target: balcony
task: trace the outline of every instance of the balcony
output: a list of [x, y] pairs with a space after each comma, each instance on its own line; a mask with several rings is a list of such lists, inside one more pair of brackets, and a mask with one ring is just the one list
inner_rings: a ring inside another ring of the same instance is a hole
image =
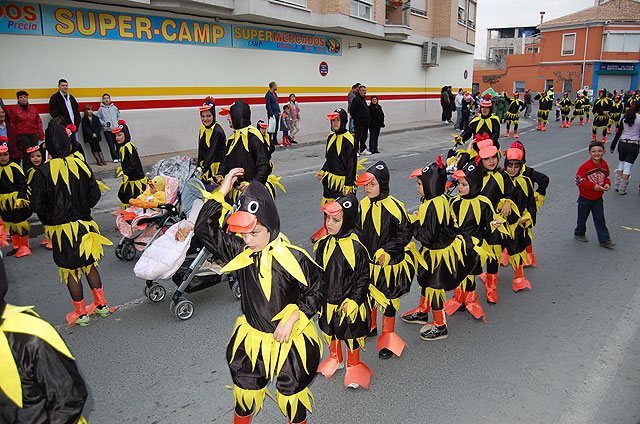
[[409, 24], [410, 10], [410, 0], [387, 0], [385, 8], [385, 21], [384, 30], [385, 38], [396, 40], [405, 40], [412, 34], [412, 30]]

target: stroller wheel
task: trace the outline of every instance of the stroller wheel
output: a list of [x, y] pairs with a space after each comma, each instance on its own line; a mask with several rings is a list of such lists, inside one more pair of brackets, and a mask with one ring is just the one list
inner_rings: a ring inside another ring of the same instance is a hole
[[116, 258], [121, 260], [123, 259], [122, 252], [122, 247], [121, 245], [117, 245], [115, 249], [115, 254]]
[[165, 288], [161, 285], [156, 284], [149, 287], [145, 287], [145, 294], [151, 301], [155, 303], [160, 302], [165, 298], [166, 292]]
[[173, 306], [172, 302], [172, 309], [177, 318], [181, 320], [186, 320], [192, 317], [194, 310], [194, 306], [192, 302], [186, 299], [181, 299]]
[[127, 261], [130, 261], [134, 259], [136, 255], [136, 251], [135, 246], [131, 243], [126, 243], [122, 248], [122, 258]]
[[234, 295], [237, 301], [241, 299], [241, 294], [239, 282], [237, 280], [233, 280], [233, 282], [231, 285], [231, 290]]

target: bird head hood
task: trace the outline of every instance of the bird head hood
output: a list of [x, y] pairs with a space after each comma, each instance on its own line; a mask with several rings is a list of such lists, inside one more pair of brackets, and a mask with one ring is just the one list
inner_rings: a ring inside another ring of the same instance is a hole
[[484, 169], [481, 164], [481, 158], [477, 155], [475, 162], [473, 160], [465, 164], [462, 169], [455, 171], [453, 175], [455, 179], [465, 178], [469, 185], [469, 194], [460, 197], [464, 198], [476, 198], [481, 192], [483, 184], [484, 173]]
[[280, 231], [280, 222], [278, 212], [275, 204], [271, 196], [264, 185], [256, 182], [250, 184], [243, 194], [238, 199], [238, 209], [228, 218], [227, 222], [230, 231], [240, 233], [249, 233], [253, 231], [258, 223], [264, 226], [270, 233], [270, 237], [269, 242], [275, 240]]
[[423, 168], [416, 169], [412, 174], [410, 178], [416, 177], [421, 181], [425, 199], [427, 200], [441, 195], [446, 191], [445, 187], [447, 180], [446, 168], [441, 157], [438, 155], [436, 162], [431, 163]]
[[131, 141], [131, 137], [129, 129], [127, 123], [123, 120], [119, 120], [117, 125], [112, 131], [112, 133], [117, 134], [115, 133], [121, 132], [124, 134], [125, 138], [123, 144], [128, 142]]
[[251, 125], [251, 111], [250, 106], [241, 99], [237, 99], [229, 108], [228, 113], [231, 117], [233, 128], [237, 130], [244, 128]]
[[322, 211], [329, 216], [336, 216], [339, 212], [343, 211], [343, 221], [339, 232], [334, 236], [338, 237], [342, 237], [350, 234], [355, 229], [358, 215], [358, 201], [354, 193], [349, 195], [335, 199], [335, 200], [322, 206]]
[[356, 181], [356, 185], [361, 186], [368, 185], [375, 177], [380, 187], [380, 194], [377, 199], [373, 199], [375, 200], [385, 198], [389, 193], [389, 185], [390, 175], [389, 170], [384, 161], [379, 161], [367, 169], [367, 171], [360, 176]]
[[150, 187], [154, 187], [158, 192], [164, 191], [165, 187], [165, 178], [162, 176], [156, 176], [156, 177], [149, 181], [148, 183]]
[[520, 150], [523, 152], [521, 161], [522, 161], [523, 164], [526, 164], [526, 150], [524, 146], [521, 142], [517, 141], [515, 141], [510, 145], [509, 149], [511, 149], [515, 148]]
[[342, 134], [346, 132], [347, 117], [347, 113], [344, 109], [340, 108], [337, 108], [331, 113], [327, 115], [326, 119], [328, 120], [332, 120], [337, 117], [341, 118], [340, 119], [340, 125], [339, 129], [334, 133], [339, 134], [337, 135]]
[[47, 151], [51, 154], [52, 158], [63, 158], [67, 156], [71, 153], [71, 141], [70, 136], [65, 127], [54, 122], [51, 120], [45, 132], [45, 140]]

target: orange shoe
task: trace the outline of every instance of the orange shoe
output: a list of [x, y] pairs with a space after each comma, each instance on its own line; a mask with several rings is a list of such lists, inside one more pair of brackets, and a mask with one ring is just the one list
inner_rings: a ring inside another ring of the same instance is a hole
[[474, 291], [468, 292], [465, 293], [465, 305], [467, 309], [476, 319], [480, 319], [486, 316], [482, 308], [477, 299], [477, 293], [474, 289]]
[[454, 288], [454, 297], [446, 301], [445, 305], [444, 310], [447, 315], [453, 315], [464, 303], [464, 292], [461, 287]]
[[541, 129], [542, 131], [546, 131], [546, 124], [543, 124]]
[[509, 131], [508, 129], [505, 134], [505, 137], [508, 138], [509, 138], [509, 134], [510, 136]]
[[498, 274], [487, 274], [487, 278], [485, 282], [486, 294], [486, 298], [488, 303], [496, 304], [498, 300], [497, 289], [498, 278]]
[[328, 380], [332, 377], [336, 370], [344, 368], [343, 354], [342, 349], [341, 342], [338, 340], [334, 340], [330, 342], [329, 348], [330, 354], [325, 360], [320, 363], [317, 369], [317, 373], [324, 375]]
[[514, 279], [512, 285], [512, 289], [516, 292], [526, 289], [526, 288], [531, 289], [531, 285], [529, 281], [524, 277], [523, 272], [523, 267], [521, 264], [515, 271]]
[[250, 414], [246, 416], [239, 416], [234, 410], [234, 419], [233, 423], [236, 424], [250, 424], [253, 416], [253, 414]]
[[514, 130], [514, 132], [513, 137], [516, 138], [520, 138], [520, 136], [518, 135], [516, 130]]
[[383, 316], [383, 322], [382, 333], [378, 339], [377, 344], [377, 349], [379, 352], [385, 349], [400, 357], [406, 344], [395, 332], [395, 317], [391, 317]]
[[595, 142], [597, 137], [596, 134], [592, 134], [592, 140], [590, 141]]
[[20, 237], [20, 246], [16, 252], [15, 257], [19, 258], [21, 257], [33, 255], [29, 247], [28, 235], [24, 236]]
[[360, 349], [356, 349], [352, 351], [347, 348], [347, 367], [344, 380], [345, 387], [355, 389], [362, 387], [368, 389], [371, 377], [373, 373], [369, 367], [360, 361]]

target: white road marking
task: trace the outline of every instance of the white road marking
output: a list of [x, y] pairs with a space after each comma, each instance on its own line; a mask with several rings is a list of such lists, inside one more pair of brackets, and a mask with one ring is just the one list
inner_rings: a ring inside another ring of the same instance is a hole
[[575, 393], [574, 398], [560, 421], [561, 424], [566, 424], [594, 422], [597, 412], [602, 401], [610, 391], [610, 387], [625, 357], [629, 344], [636, 339], [638, 330], [640, 326], [640, 289], [638, 289], [633, 298], [624, 308], [624, 312], [606, 343], [593, 363], [591, 370]]
[[397, 156], [394, 157], [397, 158], [403, 158], [410, 157], [422, 154], [419, 152], [415, 152], [417, 153], [409, 153]]
[[585, 148], [583, 148], [576, 151], [551, 159], [544, 161], [534, 165], [531, 166], [535, 168], [551, 163], [555, 162], [574, 155], [580, 153], [585, 153]]

